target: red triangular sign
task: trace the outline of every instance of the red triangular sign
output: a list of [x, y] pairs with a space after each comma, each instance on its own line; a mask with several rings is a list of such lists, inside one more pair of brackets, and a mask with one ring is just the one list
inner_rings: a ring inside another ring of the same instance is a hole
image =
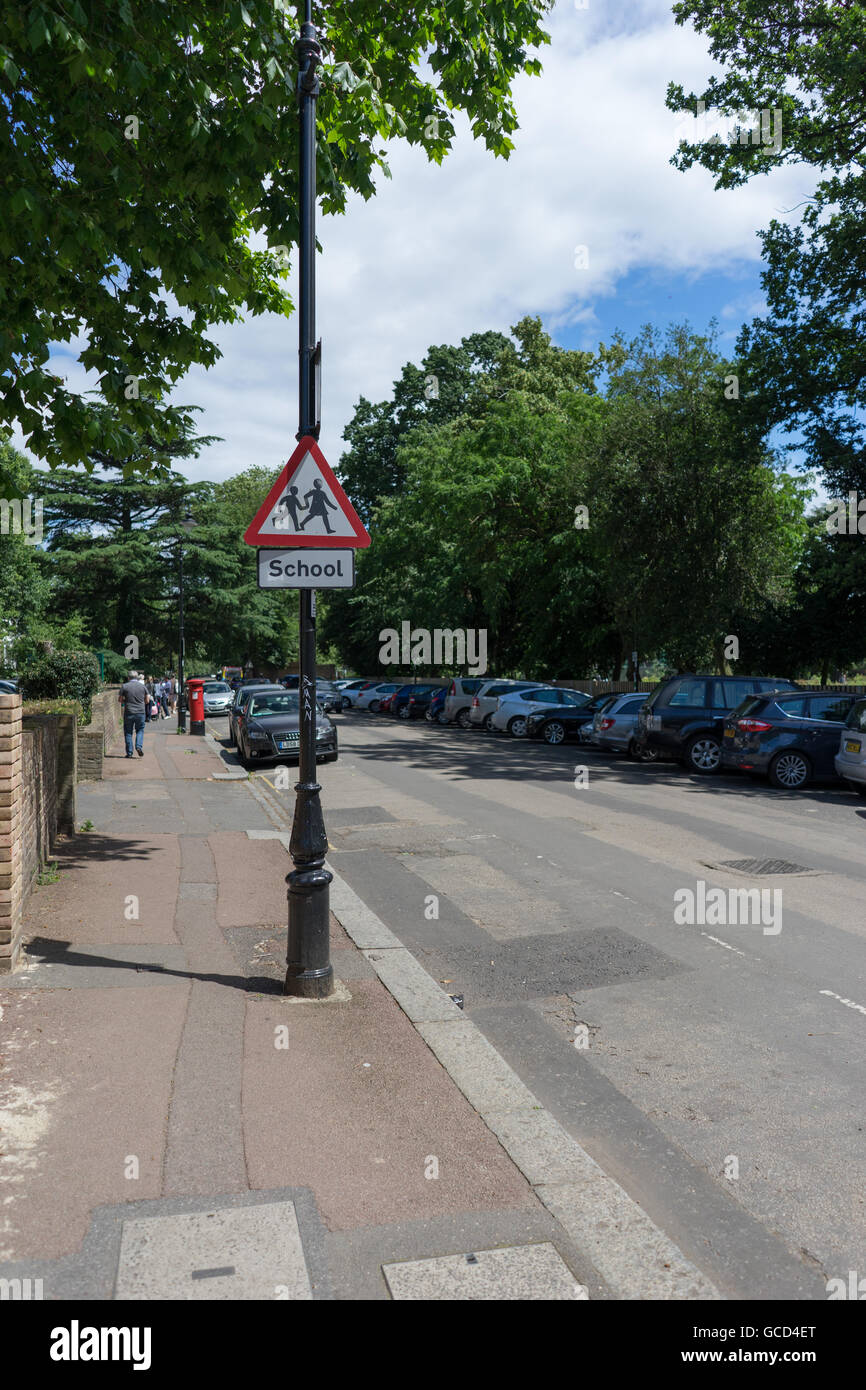
[[305, 436], [300, 441], [244, 535], [244, 541], [251, 546], [265, 547], [368, 548], [370, 537], [313, 437]]

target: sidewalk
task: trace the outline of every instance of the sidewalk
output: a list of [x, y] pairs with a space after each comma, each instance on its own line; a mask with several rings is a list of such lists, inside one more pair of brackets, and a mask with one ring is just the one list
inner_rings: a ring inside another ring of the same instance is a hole
[[[715, 1291], [638, 1212], [610, 1205], [615, 1185], [560, 1131], [448, 996], [337, 876], [332, 889], [332, 959], [339, 986], [334, 999], [317, 1003], [285, 999], [287, 832], [284, 807], [265, 781], [237, 777], [212, 738], [178, 736], [172, 720], [147, 725], [144, 758], [126, 761], [121, 743], [106, 757], [105, 780], [79, 788], [79, 823], [93, 822], [58, 850], [59, 879], [33, 892], [25, 921], [29, 960], [24, 972], [3, 979], [0, 1078], [0, 1277], [43, 1279], [44, 1298], [231, 1299], [716, 1297]], [[624, 1270], [619, 1237], [626, 1228], [645, 1268]]]

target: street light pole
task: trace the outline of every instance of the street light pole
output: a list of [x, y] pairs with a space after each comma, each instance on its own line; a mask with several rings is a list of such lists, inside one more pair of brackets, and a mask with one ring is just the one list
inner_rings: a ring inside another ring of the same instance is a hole
[[[288, 876], [288, 929], [287, 970], [284, 991], [288, 995], [316, 999], [325, 998], [333, 992], [333, 972], [329, 952], [329, 887], [333, 875], [324, 867], [328, 846], [316, 773], [316, 623], [315, 591], [301, 588], [299, 600], [300, 711], [299, 776], [290, 845], [294, 867]], [[311, 16], [311, 0], [306, 0], [304, 21], [296, 47], [300, 125], [299, 159], [300, 205], [299, 276], [299, 439], [309, 435], [318, 436], [317, 367], [318, 356], [315, 335], [315, 301], [316, 105], [319, 88], [318, 69], [322, 54]]]

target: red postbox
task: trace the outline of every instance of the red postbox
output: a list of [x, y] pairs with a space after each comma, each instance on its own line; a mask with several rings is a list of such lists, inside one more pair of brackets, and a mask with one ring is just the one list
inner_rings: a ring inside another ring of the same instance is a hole
[[203, 694], [204, 680], [199, 678], [190, 678], [186, 683], [190, 721], [190, 733], [196, 735], [205, 735], [205, 720]]

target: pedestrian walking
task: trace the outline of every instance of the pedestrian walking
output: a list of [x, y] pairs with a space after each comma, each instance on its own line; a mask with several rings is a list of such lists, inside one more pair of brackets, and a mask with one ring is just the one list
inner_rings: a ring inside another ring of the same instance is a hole
[[160, 683], [159, 692], [159, 697], [163, 718], [169, 718], [169, 712], [170, 678], [166, 675]]
[[135, 735], [135, 750], [141, 758], [144, 754], [143, 745], [143, 737], [148, 696], [144, 683], [139, 672], [130, 672], [129, 678], [122, 686], [119, 693], [119, 700], [122, 705], [126, 754], [127, 759], [134, 758], [133, 741]]

